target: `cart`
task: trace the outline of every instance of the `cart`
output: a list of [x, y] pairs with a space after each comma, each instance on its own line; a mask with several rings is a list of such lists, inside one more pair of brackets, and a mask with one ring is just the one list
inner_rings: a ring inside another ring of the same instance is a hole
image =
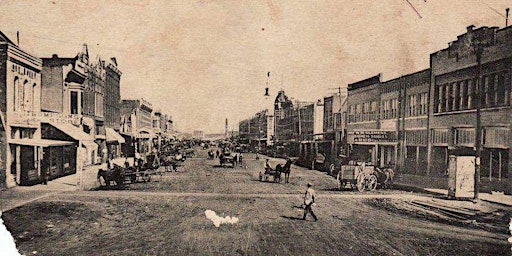
[[337, 178], [339, 185], [339, 190], [344, 189], [348, 184], [352, 189], [357, 188], [361, 192], [366, 191], [372, 191], [377, 188], [378, 182], [377, 175], [374, 166], [370, 164], [363, 162], [354, 162], [350, 161], [348, 165], [342, 165], [341, 169], [338, 173]]

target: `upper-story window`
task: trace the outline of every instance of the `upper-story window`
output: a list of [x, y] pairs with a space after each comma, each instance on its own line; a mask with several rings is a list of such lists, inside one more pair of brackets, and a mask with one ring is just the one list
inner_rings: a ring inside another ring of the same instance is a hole
[[481, 85], [477, 93], [476, 89], [477, 79], [470, 79], [444, 84], [439, 84], [435, 86], [435, 104], [434, 113], [440, 113], [454, 111], [458, 111], [476, 108], [478, 92], [481, 96], [481, 104], [482, 108], [487, 108], [505, 106], [510, 105], [509, 99], [510, 95], [510, 74], [504, 71], [484, 75], [480, 81]]
[[13, 91], [13, 103], [12, 101], [13, 108], [12, 110], [16, 112], [16, 111], [20, 111], [20, 91], [21, 91], [19, 78], [17, 77], [14, 78]]

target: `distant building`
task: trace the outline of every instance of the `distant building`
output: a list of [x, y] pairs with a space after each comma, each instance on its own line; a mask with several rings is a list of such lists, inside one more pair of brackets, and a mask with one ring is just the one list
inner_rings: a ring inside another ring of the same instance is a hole
[[193, 131], [193, 135], [192, 133], [193, 138], [198, 139], [204, 139], [204, 131], [198, 130]]
[[286, 141], [295, 140], [297, 135], [296, 131], [295, 120], [296, 119], [295, 110], [292, 101], [286, 96], [284, 91], [280, 90], [274, 102], [274, 108], [275, 130], [274, 135], [276, 141]]
[[152, 140], [154, 136], [152, 111], [153, 113], [153, 108], [151, 103], [143, 99], [138, 99], [134, 100], [122, 100], [121, 105], [121, 123], [120, 132], [126, 142], [122, 147], [123, 155], [133, 157], [137, 152], [143, 156], [152, 152], [153, 148], [153, 142]]
[[272, 139], [272, 133], [269, 134], [269, 132], [273, 131], [272, 121], [272, 117], [266, 109], [257, 113], [252, 117], [243, 121], [239, 122], [238, 136], [242, 139], [246, 141], [254, 147], [259, 146], [263, 146], [270, 145], [269, 143]]

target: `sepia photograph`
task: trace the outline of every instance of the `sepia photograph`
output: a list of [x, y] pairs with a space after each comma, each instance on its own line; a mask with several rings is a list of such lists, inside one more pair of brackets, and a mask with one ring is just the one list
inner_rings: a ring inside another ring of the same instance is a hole
[[509, 0], [330, 0], [306, 1], [286, 0], [1, 0], [0, 5], [0, 255], [240, 255], [393, 255], [512, 255], [512, 30]]

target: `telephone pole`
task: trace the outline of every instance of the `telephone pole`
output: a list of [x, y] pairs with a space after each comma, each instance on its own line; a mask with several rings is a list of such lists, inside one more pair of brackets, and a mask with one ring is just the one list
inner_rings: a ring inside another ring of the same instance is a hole
[[473, 42], [473, 45], [476, 57], [477, 63], [477, 72], [476, 77], [477, 79], [475, 87], [476, 99], [476, 119], [475, 142], [475, 158], [476, 156], [475, 163], [474, 190], [474, 202], [478, 202], [479, 198], [480, 179], [481, 163], [482, 140], [481, 121], [482, 93], [482, 83], [481, 74], [482, 72], [481, 61], [484, 49], [483, 47], [483, 43], [479, 41]]

